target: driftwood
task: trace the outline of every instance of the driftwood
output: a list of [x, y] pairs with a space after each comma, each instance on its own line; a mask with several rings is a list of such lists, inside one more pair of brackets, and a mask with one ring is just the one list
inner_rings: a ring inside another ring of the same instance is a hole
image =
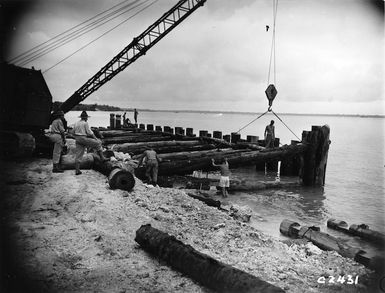
[[220, 262], [207, 255], [200, 253], [190, 246], [179, 241], [174, 237], [152, 227], [149, 225], [142, 225], [136, 232], [135, 240], [142, 248], [156, 257], [163, 260], [174, 269], [190, 277], [194, 280], [207, 287], [218, 292], [284, 292], [282, 289], [262, 280], [255, 276]]
[[339, 253], [342, 256], [350, 258], [374, 270], [378, 271], [382, 271], [385, 260], [382, 256], [378, 256], [372, 255], [358, 248], [352, 247], [348, 245], [334, 237], [328, 234], [321, 232], [319, 227], [310, 226], [312, 227], [305, 226], [301, 226], [297, 223], [286, 219], [281, 222], [280, 228], [280, 232], [285, 235], [294, 238], [304, 238], [310, 241], [315, 245], [324, 250], [335, 251]]
[[188, 195], [189, 196], [200, 201], [204, 202], [206, 205], [214, 207], [220, 208], [221, 204], [221, 202], [217, 200], [211, 199], [213, 198], [203, 196], [198, 194], [192, 193], [187, 193]]

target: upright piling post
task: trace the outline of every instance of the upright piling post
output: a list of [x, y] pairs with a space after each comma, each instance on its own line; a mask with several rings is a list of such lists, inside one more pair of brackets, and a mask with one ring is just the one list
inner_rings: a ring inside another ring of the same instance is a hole
[[116, 114], [112, 113], [110, 115], [110, 129], [113, 129], [111, 130], [115, 129], [115, 115]]
[[307, 150], [304, 155], [304, 160], [302, 172], [302, 181], [305, 186], [324, 186], [325, 182], [325, 177], [327, 162], [329, 146], [330, 142], [329, 138], [330, 132], [330, 128], [327, 124], [323, 126], [312, 126], [312, 131], [304, 131], [302, 134], [302, 142], [308, 145]]

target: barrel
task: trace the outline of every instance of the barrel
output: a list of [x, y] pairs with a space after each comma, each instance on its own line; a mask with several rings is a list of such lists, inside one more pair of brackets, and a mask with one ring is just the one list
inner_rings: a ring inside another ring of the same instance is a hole
[[160, 126], [156, 126], [155, 129], [155, 131], [160, 132], [162, 132], [162, 127]]
[[133, 175], [128, 171], [120, 168], [115, 168], [110, 172], [108, 180], [111, 189], [120, 189], [124, 190], [129, 191], [133, 188], [135, 184], [135, 180]]
[[153, 131], [154, 129], [154, 128], [153, 124], [147, 124], [147, 130]]

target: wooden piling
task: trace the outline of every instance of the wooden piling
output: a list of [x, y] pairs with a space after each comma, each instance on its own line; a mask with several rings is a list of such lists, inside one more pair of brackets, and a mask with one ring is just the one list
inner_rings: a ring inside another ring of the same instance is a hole
[[120, 114], [116, 114], [115, 128], [117, 129], [121, 129], [122, 125], [121, 116]]
[[192, 137], [194, 136], [193, 129], [194, 128], [186, 128], [186, 135]]
[[229, 135], [224, 135], [223, 138], [225, 141], [230, 143], [231, 141], [231, 136]]
[[115, 129], [115, 114], [111, 113], [110, 116], [110, 128], [111, 130]]
[[304, 155], [304, 163], [302, 175], [302, 181], [305, 186], [324, 186], [325, 182], [325, 177], [327, 162], [329, 146], [330, 142], [329, 138], [330, 132], [330, 128], [327, 124], [321, 127], [319, 126], [312, 126], [312, 131], [303, 131], [302, 136], [302, 142], [307, 145], [307, 150]]
[[222, 139], [222, 132], [220, 131], [213, 131], [213, 138]]
[[154, 228], [147, 224], [140, 227], [136, 232], [135, 240], [142, 248], [156, 257], [163, 260], [174, 269], [190, 277], [201, 284], [217, 292], [237, 292], [241, 293], [246, 292], [285, 292], [280, 288], [275, 286], [255, 276], [223, 263], [209, 256], [197, 251], [192, 247], [181, 242], [174, 237]]
[[175, 130], [175, 134], [180, 135], [184, 135], [185, 131], [183, 127], [176, 127], [174, 128]]
[[231, 143], [236, 143], [241, 139], [241, 135], [237, 133], [233, 133], [235, 132], [231, 133]]

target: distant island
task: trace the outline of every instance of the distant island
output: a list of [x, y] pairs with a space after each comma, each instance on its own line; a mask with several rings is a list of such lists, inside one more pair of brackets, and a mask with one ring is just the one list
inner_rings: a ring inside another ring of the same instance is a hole
[[[115, 106], [105, 105], [101, 105], [94, 103], [96, 104], [79, 104], [74, 107], [71, 111], [96, 111], [125, 112], [133, 112], [135, 108], [123, 108]], [[153, 109], [142, 109], [136, 108], [140, 112], [158, 112], [181, 113], [190, 113], [213, 114], [220, 114], [218, 113], [227, 114], [255, 115], [262, 113], [252, 112], [224, 111], [213, 111], [191, 110], [175, 110]], [[280, 113], [280, 115], [305, 116], [323, 116], [346, 117], [352, 117], [375, 118], [385, 118], [385, 115], [373, 115], [351, 114], [319, 114], [305, 113], [307, 114], [299, 113]], [[57, 109], [62, 103], [57, 101], [53, 103], [53, 109]]]

